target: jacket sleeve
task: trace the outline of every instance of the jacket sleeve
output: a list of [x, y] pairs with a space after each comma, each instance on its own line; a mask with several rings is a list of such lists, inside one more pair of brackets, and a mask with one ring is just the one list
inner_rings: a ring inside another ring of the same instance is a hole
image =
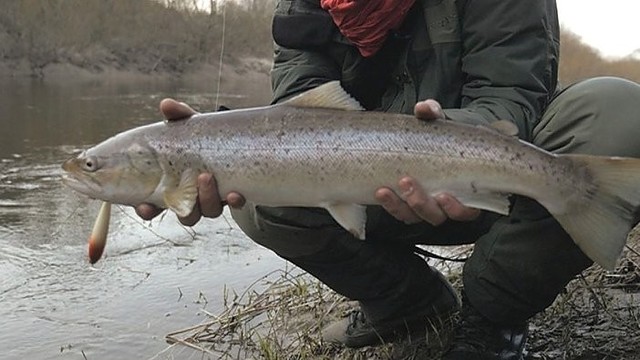
[[340, 69], [330, 56], [323, 52], [292, 49], [276, 46], [275, 51], [274, 62], [271, 74], [271, 78], [273, 94], [273, 99], [272, 103], [280, 102], [292, 96], [315, 87], [332, 80], [340, 80]]
[[273, 95], [273, 103], [280, 102], [292, 96], [320, 85], [329, 81], [341, 79], [341, 67], [330, 51], [337, 29], [329, 14], [321, 8], [319, 0], [278, 0], [273, 17], [272, 34], [275, 42], [274, 61], [271, 76]]
[[524, 1], [518, 0], [468, 0], [461, 2], [460, 15], [463, 83], [461, 105], [461, 109], [446, 109], [445, 114], [450, 120], [479, 124], [485, 124], [498, 120], [508, 120], [513, 122], [519, 127], [519, 137], [529, 139], [532, 129], [539, 120], [557, 85], [557, 73], [559, 34], [555, 1], [551, 0]]

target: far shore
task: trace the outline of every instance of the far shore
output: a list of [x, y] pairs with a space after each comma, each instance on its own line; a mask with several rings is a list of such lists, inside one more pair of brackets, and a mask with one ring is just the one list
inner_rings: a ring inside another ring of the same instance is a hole
[[[179, 72], [153, 71], [142, 71], [132, 66], [117, 66], [104, 65], [88, 67], [77, 66], [69, 62], [52, 63], [35, 70], [31, 67], [27, 61], [0, 61], [0, 79], [35, 79], [48, 82], [78, 82], [102, 80], [116, 82], [178, 79], [208, 82], [217, 82], [219, 77], [220, 69], [218, 64], [206, 63], [190, 66], [187, 70]], [[250, 84], [257, 87], [269, 86], [269, 77], [271, 65], [271, 59], [265, 59], [250, 57], [245, 57], [223, 63], [221, 78], [225, 81], [242, 81], [245, 85]]]
[[56, 63], [45, 66], [35, 75], [26, 62], [16, 63], [9, 63], [0, 61], [0, 81], [40, 81], [48, 83], [73, 84], [92, 82], [119, 84], [133, 82], [178, 81], [197, 86], [201, 85], [215, 91], [219, 82], [221, 91], [233, 94], [243, 94], [251, 100], [251, 104], [258, 105], [267, 105], [271, 100], [271, 86], [270, 81], [271, 59], [246, 57], [222, 64], [222, 69], [216, 64], [203, 64], [191, 66], [188, 70], [181, 72], [146, 72], [131, 68], [118, 68], [111, 66], [105, 66], [90, 69], [67, 63]]

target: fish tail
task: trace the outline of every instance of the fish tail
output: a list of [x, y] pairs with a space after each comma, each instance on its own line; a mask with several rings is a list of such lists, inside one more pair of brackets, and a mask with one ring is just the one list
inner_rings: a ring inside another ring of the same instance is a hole
[[638, 211], [640, 207], [640, 159], [630, 158], [606, 157], [583, 155], [561, 155], [561, 157], [569, 159], [580, 166], [585, 166], [587, 175], [591, 177], [592, 188], [567, 206], [571, 210], [559, 215], [554, 213], [554, 216], [585, 254], [597, 263], [607, 269], [613, 269], [617, 260], [621, 253], [630, 231], [638, 222]]

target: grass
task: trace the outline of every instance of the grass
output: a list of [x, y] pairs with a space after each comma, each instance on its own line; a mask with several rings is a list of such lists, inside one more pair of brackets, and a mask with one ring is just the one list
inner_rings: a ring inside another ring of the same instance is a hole
[[[224, 310], [217, 314], [207, 313], [208, 319], [203, 323], [168, 334], [165, 339], [170, 343], [195, 349], [203, 358], [222, 359], [344, 359], [348, 360], [371, 359], [438, 359], [449, 339], [450, 327], [435, 332], [437, 340], [417, 339], [354, 350], [323, 343], [319, 335], [320, 329], [330, 322], [347, 315], [356, 304], [338, 295], [316, 280], [296, 269], [277, 270], [258, 280], [240, 295], [229, 289], [224, 290]], [[640, 351], [640, 255], [637, 250], [640, 236], [635, 232], [617, 268], [610, 273], [596, 266], [589, 268], [569, 284], [565, 290], [548, 309], [531, 319], [528, 359], [574, 359], [579, 360], [638, 359]], [[447, 268], [454, 287], [461, 288], [460, 267]]]

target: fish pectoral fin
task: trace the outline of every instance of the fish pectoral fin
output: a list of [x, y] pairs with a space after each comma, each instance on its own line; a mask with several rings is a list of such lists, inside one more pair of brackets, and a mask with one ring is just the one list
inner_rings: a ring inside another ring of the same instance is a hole
[[366, 207], [358, 204], [326, 204], [322, 206], [329, 212], [336, 222], [359, 239], [363, 240], [365, 239], [366, 213]]
[[306, 107], [325, 108], [342, 110], [359, 111], [365, 110], [364, 109], [361, 104], [345, 91], [341, 86], [339, 81], [331, 81], [312, 89], [302, 93], [282, 103], [290, 106], [301, 107]]
[[197, 197], [198, 190], [197, 187], [197, 173], [192, 170], [185, 170], [182, 174], [177, 186], [169, 187], [164, 191], [163, 196], [166, 207], [170, 209], [180, 217], [184, 217], [190, 214], [193, 210]]
[[508, 215], [510, 211], [510, 206], [509, 195], [504, 193], [490, 192], [478, 192], [474, 193], [453, 194], [463, 205], [474, 208], [491, 211], [503, 215]]

